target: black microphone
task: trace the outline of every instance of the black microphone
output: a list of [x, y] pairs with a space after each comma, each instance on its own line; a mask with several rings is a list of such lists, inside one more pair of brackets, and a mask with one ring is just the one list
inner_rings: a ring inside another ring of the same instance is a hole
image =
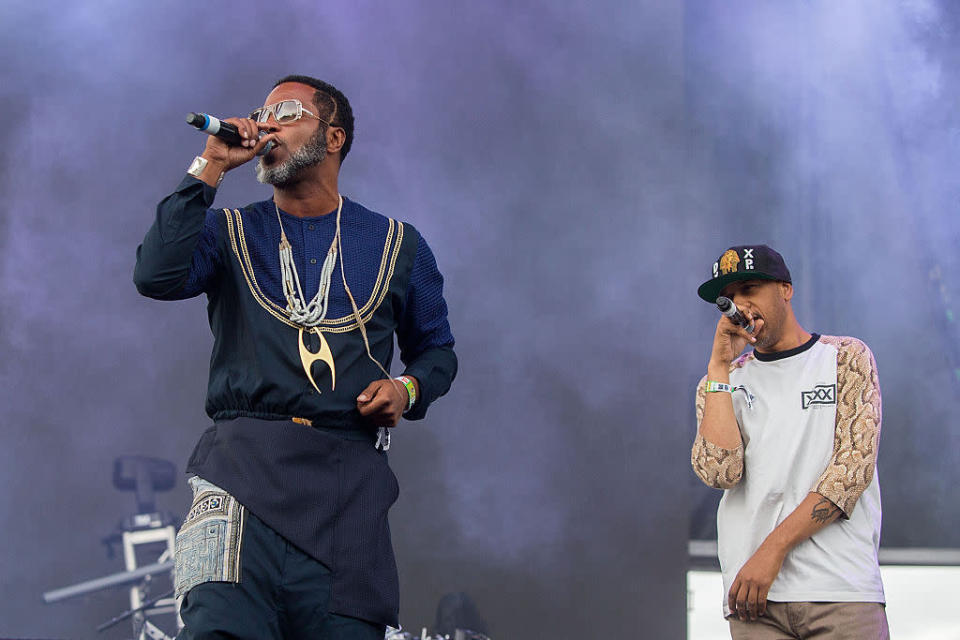
[[754, 325], [740, 312], [732, 300], [723, 296], [719, 296], [716, 301], [716, 304], [721, 313], [727, 317], [733, 322], [742, 327], [748, 332], [752, 333], [754, 329]]
[[[204, 113], [189, 112], [186, 117], [186, 122], [200, 131], [219, 138], [231, 146], [240, 146], [243, 141], [236, 126]], [[262, 156], [269, 152], [275, 145], [274, 141], [270, 141], [255, 155]]]

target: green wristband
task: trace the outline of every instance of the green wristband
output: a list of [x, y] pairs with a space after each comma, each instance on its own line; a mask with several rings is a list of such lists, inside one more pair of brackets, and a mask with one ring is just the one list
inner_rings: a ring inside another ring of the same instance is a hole
[[416, 388], [411, 378], [407, 376], [400, 376], [395, 379], [401, 382], [407, 390], [409, 399], [407, 408], [404, 413], [408, 412], [412, 409], [416, 402], [417, 398]]
[[747, 389], [744, 385], [739, 385], [735, 387], [729, 384], [715, 381], [708, 380], [705, 384], [705, 390], [707, 393], [716, 392], [724, 392], [732, 394], [736, 391], [742, 391], [744, 392], [748, 408], [752, 409], [755, 398]]
[[732, 393], [734, 388], [729, 384], [715, 381], [707, 380], [706, 383], [706, 392], [725, 392]]

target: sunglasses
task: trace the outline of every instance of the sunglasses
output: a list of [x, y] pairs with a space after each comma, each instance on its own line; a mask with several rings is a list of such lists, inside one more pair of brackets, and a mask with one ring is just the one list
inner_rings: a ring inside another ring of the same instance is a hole
[[299, 99], [288, 99], [269, 105], [254, 110], [250, 113], [249, 118], [259, 123], [266, 123], [272, 113], [278, 124], [283, 125], [289, 124], [298, 120], [305, 114], [306, 114], [328, 125], [331, 124], [303, 107]]

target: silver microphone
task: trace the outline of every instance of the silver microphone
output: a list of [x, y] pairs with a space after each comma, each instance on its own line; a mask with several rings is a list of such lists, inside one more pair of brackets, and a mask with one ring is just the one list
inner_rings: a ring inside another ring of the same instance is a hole
[[747, 319], [738, 309], [732, 300], [723, 296], [719, 296], [716, 301], [716, 304], [721, 313], [727, 317], [736, 324], [744, 328], [747, 332], [752, 333], [754, 329], [754, 324]]

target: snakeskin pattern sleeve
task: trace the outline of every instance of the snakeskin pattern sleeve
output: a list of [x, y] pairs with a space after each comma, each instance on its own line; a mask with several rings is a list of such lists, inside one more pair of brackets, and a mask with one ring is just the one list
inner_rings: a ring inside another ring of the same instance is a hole
[[[734, 450], [721, 448], [707, 441], [698, 431], [691, 453], [691, 464], [696, 475], [707, 485], [714, 488], [727, 489], [734, 487], [741, 479], [743, 472], [744, 448], [742, 444]], [[696, 398], [696, 416], [698, 429], [703, 417], [706, 391], [706, 375], [698, 383]]]
[[877, 457], [881, 424], [881, 397], [876, 365], [872, 354], [866, 344], [854, 338], [847, 337], [821, 336], [821, 342], [833, 345], [838, 349], [837, 374], [837, 410], [833, 452], [830, 462], [816, 484], [814, 491], [831, 500], [849, 518], [857, 501], [873, 479]]

